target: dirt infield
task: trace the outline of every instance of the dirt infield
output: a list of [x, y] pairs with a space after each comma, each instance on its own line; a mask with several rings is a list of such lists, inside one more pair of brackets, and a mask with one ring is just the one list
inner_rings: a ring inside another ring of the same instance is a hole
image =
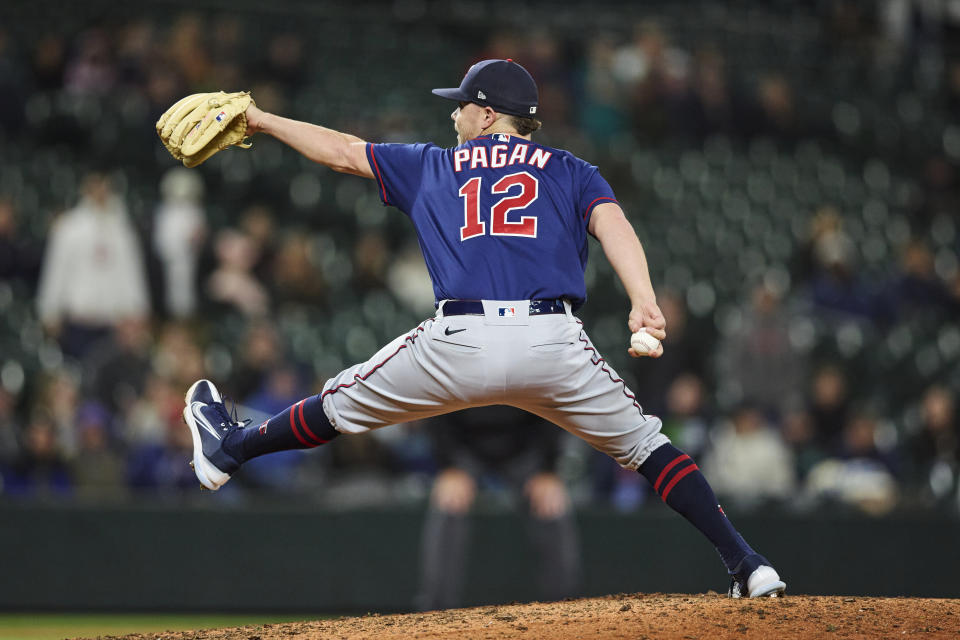
[[561, 602], [492, 606], [414, 614], [353, 617], [321, 621], [239, 627], [230, 629], [129, 635], [124, 640], [203, 640], [426, 639], [554, 639], [558, 640], [624, 638], [635, 640], [712, 640], [754, 638], [793, 638], [812, 639], [835, 638], [960, 638], [960, 600], [897, 598], [797, 596], [751, 600], [733, 600], [721, 595], [623, 594], [612, 596]]

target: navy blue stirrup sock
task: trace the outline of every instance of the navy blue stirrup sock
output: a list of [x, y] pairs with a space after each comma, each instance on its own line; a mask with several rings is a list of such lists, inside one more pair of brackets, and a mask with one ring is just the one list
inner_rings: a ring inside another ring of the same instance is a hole
[[719, 504], [712, 489], [692, 459], [674, 446], [668, 443], [654, 450], [638, 470], [653, 486], [664, 502], [683, 516], [705, 535], [715, 546], [729, 572], [733, 572], [744, 557], [754, 552], [729, 521]]
[[340, 434], [332, 425], [323, 410], [321, 395], [314, 395], [304, 399], [256, 427], [251, 426], [231, 433], [223, 443], [223, 450], [241, 463], [252, 458], [269, 453], [286, 450], [312, 448], [328, 442]]

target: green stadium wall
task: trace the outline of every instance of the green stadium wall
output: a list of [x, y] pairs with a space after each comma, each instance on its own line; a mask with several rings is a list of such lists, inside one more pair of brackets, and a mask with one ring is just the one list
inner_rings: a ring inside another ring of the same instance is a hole
[[[414, 509], [339, 511], [270, 508], [234, 510], [166, 508], [97, 508], [0, 505], [0, 610], [203, 611], [389, 612], [410, 610], [417, 586], [419, 541], [424, 512]], [[874, 519], [855, 514], [748, 514], [731, 516], [748, 539], [775, 562], [793, 594], [960, 597], [960, 520], [942, 515], [900, 515]], [[584, 571], [580, 596], [643, 592], [697, 593], [726, 590], [726, 579], [715, 551], [681, 518], [663, 509], [648, 509], [631, 515], [589, 509], [578, 514]], [[513, 513], [486, 513], [475, 515], [466, 591], [466, 605], [536, 600], [535, 556], [525, 536], [523, 519]]]

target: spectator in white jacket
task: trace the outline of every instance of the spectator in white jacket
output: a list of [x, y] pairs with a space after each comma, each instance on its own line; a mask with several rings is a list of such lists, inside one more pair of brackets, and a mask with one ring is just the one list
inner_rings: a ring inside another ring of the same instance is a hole
[[81, 359], [93, 343], [108, 335], [116, 322], [125, 318], [146, 316], [149, 312], [149, 295], [142, 252], [135, 230], [129, 220], [126, 206], [113, 188], [108, 176], [93, 172], [84, 179], [81, 202], [56, 220], [50, 232], [42, 267], [37, 302], [40, 319], [50, 333], [57, 336], [65, 353]]
[[203, 203], [204, 185], [198, 173], [182, 168], [174, 168], [166, 172], [160, 184], [162, 200], [157, 209], [155, 220], [154, 248], [163, 266], [164, 284], [164, 301], [167, 313], [176, 318], [187, 318], [193, 315], [197, 306], [197, 268], [200, 254], [206, 234], [206, 224]]
[[718, 495], [730, 502], [744, 508], [757, 505], [765, 501], [785, 499], [793, 495], [796, 483], [793, 455], [777, 429], [770, 426], [757, 406], [749, 402], [743, 402], [733, 414], [730, 421], [717, 427], [712, 434], [712, 445], [702, 464], [703, 472]]

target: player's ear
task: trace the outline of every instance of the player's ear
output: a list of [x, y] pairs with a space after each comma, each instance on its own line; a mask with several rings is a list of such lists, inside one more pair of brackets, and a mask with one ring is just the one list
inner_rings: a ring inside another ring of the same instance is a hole
[[492, 108], [487, 105], [484, 109], [485, 126], [483, 127], [484, 129], [492, 125], [498, 118], [498, 113]]

